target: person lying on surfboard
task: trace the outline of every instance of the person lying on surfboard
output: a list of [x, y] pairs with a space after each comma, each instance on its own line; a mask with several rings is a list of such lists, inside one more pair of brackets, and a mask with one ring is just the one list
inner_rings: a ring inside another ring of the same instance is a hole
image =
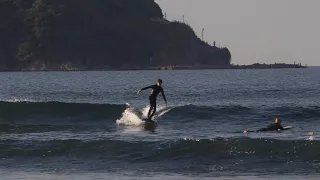
[[154, 85], [149, 86], [141, 89], [136, 93], [138, 94], [142, 93], [140, 92], [147, 89], [152, 89], [151, 95], [149, 96], [150, 108], [148, 112], [148, 120], [152, 120], [151, 119], [154, 115], [156, 111], [156, 102], [157, 96], [161, 91], [161, 93], [166, 104], [167, 106], [167, 102], [166, 97], [164, 93], [162, 86], [161, 88], [162, 82], [162, 80], [160, 79], [158, 79], [157, 83]]
[[281, 120], [278, 118], [276, 118], [275, 121], [275, 123], [271, 124], [267, 127], [266, 128], [262, 128], [256, 131], [248, 131], [246, 130], [242, 133], [253, 132], [258, 132], [269, 131], [273, 131], [284, 130], [284, 129], [281, 125]]

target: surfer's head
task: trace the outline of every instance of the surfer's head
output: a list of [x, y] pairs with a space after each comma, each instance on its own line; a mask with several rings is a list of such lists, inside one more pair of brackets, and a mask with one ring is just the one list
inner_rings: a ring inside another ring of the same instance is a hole
[[160, 79], [158, 79], [157, 84], [159, 86], [163, 85], [162, 84], [162, 80]]
[[281, 124], [281, 120], [278, 118], [276, 118], [275, 121], [276, 124]]

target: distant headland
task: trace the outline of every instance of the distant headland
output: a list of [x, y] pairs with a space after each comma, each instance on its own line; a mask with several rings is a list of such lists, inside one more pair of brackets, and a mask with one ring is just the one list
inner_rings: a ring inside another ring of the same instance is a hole
[[208, 69], [231, 68], [294, 68], [303, 66], [279, 64], [271, 65], [256, 64], [248, 66], [231, 65], [231, 54], [227, 47], [217, 47], [215, 43], [211, 45], [198, 37], [190, 26], [181, 22], [171, 22], [165, 18], [159, 5], [152, 0], [106, 0], [97, 0], [93, 1], [83, 0], [54, 1], [38, 0], [1, 0], [0, 5], [0, 17], [1, 21], [0, 32], [0, 71], [28, 71], [103, 70], [127, 70], [150, 69]]
[[147, 69], [158, 70], [172, 70], [191, 69], [267, 69], [294, 68], [307, 68], [308, 66], [306, 65], [304, 66], [300, 64], [292, 64], [280, 63], [268, 64], [264, 64], [254, 63], [256, 64], [246, 65], [235, 65], [231, 64], [226, 66], [218, 66], [214, 65], [210, 66], [206, 65], [180, 66], [170, 66], [154, 67], [150, 67]]

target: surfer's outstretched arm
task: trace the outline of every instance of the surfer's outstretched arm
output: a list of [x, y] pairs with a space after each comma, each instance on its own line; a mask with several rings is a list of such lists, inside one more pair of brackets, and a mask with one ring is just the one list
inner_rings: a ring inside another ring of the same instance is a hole
[[270, 129], [266, 128], [262, 128], [255, 131], [256, 132], [261, 132], [268, 131]]
[[161, 89], [161, 93], [166, 104], [167, 106], [167, 100], [165, 95], [163, 89]]
[[150, 86], [145, 87], [141, 89], [137, 92], [138, 95], [141, 91], [152, 88], [154, 86], [152, 85]]
[[141, 91], [152, 88], [154, 85], [150, 85], [152, 86], [148, 86], [141, 89]]

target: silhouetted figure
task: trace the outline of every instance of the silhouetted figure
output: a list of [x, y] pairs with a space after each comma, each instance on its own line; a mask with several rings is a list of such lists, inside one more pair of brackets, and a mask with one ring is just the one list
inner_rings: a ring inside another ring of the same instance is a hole
[[152, 120], [151, 119], [154, 115], [156, 111], [156, 100], [157, 96], [161, 91], [161, 93], [166, 104], [167, 106], [167, 102], [162, 86], [161, 88], [162, 82], [161, 78], [160, 80], [159, 78], [156, 84], [157, 85], [152, 85], [141, 89], [136, 93], [139, 94], [140, 94], [141, 91], [151, 88], [152, 90], [152, 92], [150, 96], [149, 95], [150, 108], [148, 114], [148, 120]]

